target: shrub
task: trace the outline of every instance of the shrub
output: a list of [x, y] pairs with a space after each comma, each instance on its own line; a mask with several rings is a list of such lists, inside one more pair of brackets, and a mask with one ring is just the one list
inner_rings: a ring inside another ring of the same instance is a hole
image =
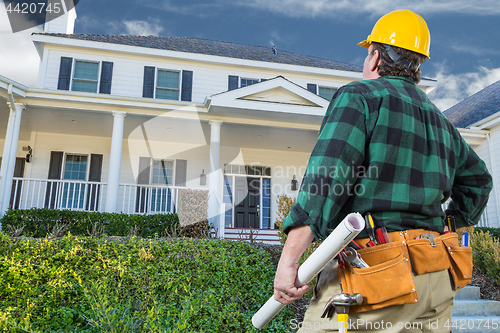
[[500, 228], [481, 227], [474, 227], [475, 231], [482, 231], [486, 233], [487, 232], [493, 237], [499, 240], [500, 240]]
[[471, 237], [471, 244], [473, 252], [473, 257], [474, 265], [478, 267], [481, 271], [486, 273], [489, 276], [498, 284], [500, 284], [500, 242], [498, 239], [491, 237], [490, 233], [480, 230], [474, 232], [473, 237]]
[[[243, 242], [216, 240], [179, 239], [170, 241], [129, 237], [113, 241], [88, 237], [78, 238], [73, 236], [55, 240], [14, 239], [0, 233], [0, 331], [13, 332], [229, 332], [259, 332], [251, 325], [251, 317], [272, 294], [275, 269], [269, 254]], [[292, 310], [286, 307], [272, 322], [265, 332], [287, 332]]]
[[41, 209], [34, 208], [27, 210], [20, 210], [14, 209], [7, 212], [1, 220], [2, 228], [9, 226], [16, 228], [24, 226], [23, 234], [27, 236], [40, 238], [45, 237], [51, 234], [56, 226], [68, 226], [67, 230], [73, 235], [84, 236], [94, 233], [98, 233], [116, 236], [126, 236], [132, 234], [142, 237], [149, 238], [164, 234], [166, 229], [170, 228], [174, 225], [178, 225], [178, 218], [176, 214], [166, 214], [144, 215], [137, 214], [131, 215], [120, 213], [111, 213], [89, 212], [65, 210]]

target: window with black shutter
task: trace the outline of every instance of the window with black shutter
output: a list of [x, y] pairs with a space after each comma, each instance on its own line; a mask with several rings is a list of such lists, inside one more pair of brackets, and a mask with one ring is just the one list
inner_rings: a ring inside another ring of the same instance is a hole
[[145, 66], [144, 70], [143, 93], [143, 97], [152, 98], [182, 101], [192, 101], [193, 72], [188, 70], [181, 71], [177, 70], [157, 68], [149, 66]]
[[[67, 57], [61, 57], [61, 59], [57, 90], [67, 90], [83, 92], [110, 94], [113, 70], [113, 62], [101, 61], [103, 62], [97, 61], [79, 60]], [[99, 67], [100, 69], [100, 76], [99, 73]]]

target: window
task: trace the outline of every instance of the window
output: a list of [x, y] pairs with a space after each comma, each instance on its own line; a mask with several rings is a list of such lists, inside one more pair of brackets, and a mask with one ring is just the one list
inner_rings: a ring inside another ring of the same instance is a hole
[[97, 61], [73, 60], [73, 58], [67, 57], [61, 57], [57, 90], [67, 90], [78, 91], [94, 93], [110, 94], [113, 72], [113, 62], [103, 61], [101, 62]]
[[[173, 172], [174, 166], [173, 161], [169, 160], [153, 160], [152, 173], [152, 179], [151, 183], [155, 185], [173, 185]], [[171, 203], [172, 195], [171, 190], [166, 188], [152, 187], [151, 197], [151, 211], [160, 212], [167, 212], [171, 211]]]
[[223, 200], [225, 211], [224, 219], [225, 221], [225, 227], [230, 229], [233, 225], [233, 214], [232, 201], [233, 203], [232, 195], [233, 177], [229, 176], [224, 176]]
[[174, 71], [165, 69], [158, 69], [158, 72], [156, 76], [156, 98], [166, 99], [170, 99], [175, 101], [179, 101], [179, 94], [180, 74], [178, 71]]
[[271, 211], [270, 179], [266, 178], [263, 178], [262, 181], [262, 228], [265, 229], [270, 229], [271, 227], [271, 219], [270, 215]]
[[241, 78], [240, 83], [240, 87], [244, 87], [260, 82], [260, 80], [259, 79]]
[[99, 62], [75, 60], [74, 71], [72, 86], [72, 91], [76, 91], [96, 93], [97, 91], [99, 79]]
[[176, 70], [161, 69], [151, 66], [144, 66], [143, 97], [173, 100], [178, 100], [192, 102], [193, 71], [187, 70], [178, 71]]
[[318, 95], [328, 100], [331, 100], [338, 88], [330, 87], [319, 86], [318, 93]]
[[169, 160], [155, 160], [153, 161], [152, 184], [173, 185], [173, 167], [174, 169], [173, 161]]
[[[81, 155], [67, 154], [64, 166], [63, 180], [69, 180], [86, 181], [88, 155]], [[62, 208], [83, 209], [85, 197], [85, 183], [75, 182], [64, 182], [62, 197]]]
[[[159, 213], [175, 213], [175, 204], [178, 193], [178, 188], [186, 186], [187, 160], [178, 159], [174, 160], [152, 159], [149, 157], [139, 157], [139, 172], [137, 176], [137, 191], [135, 195], [136, 206], [135, 213], [150, 213], [154, 212]], [[177, 187], [173, 189], [173, 185]]]

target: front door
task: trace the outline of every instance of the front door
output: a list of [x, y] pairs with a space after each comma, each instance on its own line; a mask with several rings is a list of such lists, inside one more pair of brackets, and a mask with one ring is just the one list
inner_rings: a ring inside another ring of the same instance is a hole
[[237, 204], [235, 207], [235, 228], [259, 228], [260, 226], [259, 212], [260, 194], [260, 178], [244, 177], [235, 177], [235, 199]]

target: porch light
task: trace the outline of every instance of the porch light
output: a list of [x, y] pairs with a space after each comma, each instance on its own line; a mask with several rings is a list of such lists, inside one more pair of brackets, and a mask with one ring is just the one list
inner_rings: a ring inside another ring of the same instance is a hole
[[297, 191], [298, 189], [298, 181], [296, 180], [296, 176], [294, 175], [292, 180], [291, 183], [291, 190], [293, 191]]
[[28, 154], [26, 156], [26, 163], [30, 163], [32, 159], [32, 156], [33, 152], [31, 147], [29, 145], [28, 147]]
[[204, 169], [203, 169], [201, 174], [200, 175], [200, 185], [204, 186], [205, 184], [206, 186], [206, 174], [204, 173]]

